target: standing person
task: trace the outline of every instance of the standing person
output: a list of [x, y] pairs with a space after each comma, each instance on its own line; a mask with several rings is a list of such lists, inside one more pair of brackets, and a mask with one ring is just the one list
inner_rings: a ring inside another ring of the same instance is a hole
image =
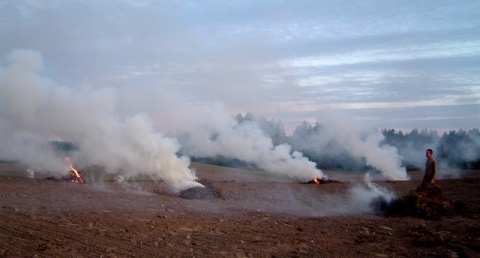
[[437, 165], [436, 161], [433, 157], [433, 150], [431, 149], [427, 149], [426, 152], [426, 157], [427, 159], [425, 163], [425, 172], [422, 183], [427, 184], [433, 184], [435, 183], [435, 179], [437, 172]]

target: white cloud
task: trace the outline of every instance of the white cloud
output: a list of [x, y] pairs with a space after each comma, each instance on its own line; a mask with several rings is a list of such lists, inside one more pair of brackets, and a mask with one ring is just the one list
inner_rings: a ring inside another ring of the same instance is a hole
[[325, 66], [336, 66], [358, 64], [374, 62], [408, 61], [409, 60], [433, 58], [453, 57], [472, 56], [480, 56], [480, 39], [479, 41], [463, 42], [456, 42], [436, 43], [424, 45], [418, 45], [398, 47], [392, 47], [380, 49], [373, 49], [357, 51], [353, 51], [349, 53], [330, 55], [315, 56], [290, 60], [285, 61], [281, 63], [287, 68], [290, 67], [312, 67], [321, 68]]

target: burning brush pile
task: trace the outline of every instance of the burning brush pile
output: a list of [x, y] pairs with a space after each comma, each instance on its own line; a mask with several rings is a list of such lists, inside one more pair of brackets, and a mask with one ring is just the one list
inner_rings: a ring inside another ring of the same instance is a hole
[[51, 176], [50, 176], [45, 179], [49, 180], [61, 182], [68, 182], [75, 183], [84, 184], [85, 182], [83, 178], [79, 172], [75, 170], [71, 170], [68, 174], [60, 178], [58, 178]]
[[322, 184], [334, 183], [338, 183], [340, 182], [336, 180], [332, 180], [330, 179], [325, 177], [319, 178], [316, 177], [309, 181], [303, 182], [303, 184], [315, 184], [319, 185]]
[[85, 182], [79, 171], [76, 170], [73, 166], [69, 157], [66, 157], [65, 159], [69, 164], [70, 169], [67, 175], [64, 176], [59, 179], [56, 178], [52, 176], [46, 178], [47, 180], [60, 181], [67, 182], [84, 184]]
[[69, 174], [61, 178], [63, 181], [75, 183], [81, 183], [81, 184], [85, 183], [84, 180], [81, 175], [77, 170], [73, 170], [69, 171]]

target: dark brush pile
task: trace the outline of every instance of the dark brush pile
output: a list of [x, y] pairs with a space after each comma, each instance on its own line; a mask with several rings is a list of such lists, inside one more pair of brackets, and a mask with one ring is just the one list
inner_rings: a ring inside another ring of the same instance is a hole
[[457, 211], [458, 205], [456, 205], [446, 197], [438, 186], [431, 184], [422, 184], [417, 189], [413, 190], [408, 194], [389, 203], [382, 199], [378, 199], [372, 202], [372, 206], [378, 211], [384, 215], [388, 216], [411, 217], [426, 219], [437, 220], [447, 218], [451, 218], [457, 215]]
[[223, 198], [223, 195], [220, 189], [216, 187], [209, 181], [205, 179], [201, 179], [197, 181], [202, 184], [204, 187], [197, 187], [191, 188], [181, 191], [179, 195], [181, 198], [188, 199], [199, 199], [208, 200], [219, 199]]
[[332, 180], [328, 178], [324, 177], [314, 180], [307, 181], [305, 182], [301, 182], [304, 184], [321, 184], [336, 183], [340, 183], [340, 181], [336, 180]]
[[49, 180], [59, 182], [68, 182], [84, 184], [85, 182], [85, 180], [80, 176], [81, 177], [77, 177], [74, 171], [70, 171], [69, 174], [66, 175], [60, 178], [57, 178], [53, 176], [50, 176], [46, 177], [46, 180]]

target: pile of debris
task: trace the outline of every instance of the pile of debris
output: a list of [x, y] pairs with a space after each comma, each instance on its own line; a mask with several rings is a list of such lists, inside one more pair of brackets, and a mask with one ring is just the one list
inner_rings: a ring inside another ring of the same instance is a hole
[[381, 200], [377, 200], [375, 205], [378, 210], [385, 215], [388, 216], [413, 217], [436, 220], [453, 217], [457, 215], [455, 204], [445, 196], [440, 188], [433, 184], [422, 184], [417, 189], [410, 191], [410, 193], [400, 198], [394, 200], [389, 203]]
[[322, 184], [335, 183], [339, 183], [340, 181], [330, 179], [326, 177], [318, 178], [315, 177], [315, 178], [309, 181], [303, 182], [303, 184]]
[[205, 179], [201, 179], [197, 181], [200, 183], [205, 187], [195, 187], [191, 188], [181, 191], [179, 195], [181, 198], [188, 199], [201, 199], [205, 200], [222, 199], [223, 195], [220, 189], [216, 187], [209, 181]]
[[79, 172], [75, 170], [71, 170], [68, 174], [64, 176], [59, 179], [53, 176], [46, 177], [47, 180], [50, 180], [60, 182], [68, 182], [75, 183], [84, 184], [85, 182], [83, 178]]

